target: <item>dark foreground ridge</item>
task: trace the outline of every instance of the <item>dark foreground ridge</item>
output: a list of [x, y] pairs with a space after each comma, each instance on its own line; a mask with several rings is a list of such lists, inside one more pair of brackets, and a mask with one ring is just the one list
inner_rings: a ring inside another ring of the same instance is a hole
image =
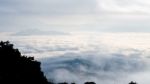
[[[41, 63], [35, 60], [34, 61], [34, 57], [29, 57], [21, 55], [21, 54], [18, 49], [14, 49], [13, 46], [13, 44], [10, 44], [9, 41], [3, 42], [2, 40], [0, 43], [0, 84], [55, 84], [49, 81], [49, 83], [41, 70], [41, 66], [40, 68]], [[86, 82], [83, 84], [97, 84], [94, 82]], [[136, 82], [131, 82], [128, 84], [136, 84]], [[69, 84], [66, 82], [62, 83], [57, 83], [60, 84]], [[70, 83], [73, 84], [77, 84], [75, 83]]]
[[12, 43], [11, 45], [8, 41], [6, 42], [2, 42], [1, 40], [0, 45], [0, 84], [48, 84], [48, 82], [46, 78], [41, 70], [40, 66], [40, 62], [36, 61], [33, 57], [30, 57], [22, 56], [18, 49], [14, 49]]

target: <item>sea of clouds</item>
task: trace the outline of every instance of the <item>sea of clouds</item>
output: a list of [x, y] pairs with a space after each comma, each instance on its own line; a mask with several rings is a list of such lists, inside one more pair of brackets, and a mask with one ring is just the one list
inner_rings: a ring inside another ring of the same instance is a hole
[[148, 33], [92, 33], [86, 32], [88, 33], [74, 33], [67, 35], [52, 35], [46, 36], [48, 35], [42, 36], [38, 35], [26, 36], [11, 36], [10, 34], [2, 33], [1, 32], [0, 39], [3, 40], [10, 40], [10, 42], [14, 44], [15, 48], [19, 49], [23, 55], [34, 56], [36, 60], [38, 60], [42, 62], [42, 69], [44, 72], [49, 81], [60, 82], [75, 82], [79, 84], [83, 84], [83, 82], [88, 81], [93, 81], [99, 84], [109, 83], [110, 84], [126, 84], [130, 82], [131, 81], [135, 81], [139, 83], [140, 84], [149, 84], [150, 80], [148, 79], [150, 74], [150, 64], [149, 60], [150, 56], [150, 34]]

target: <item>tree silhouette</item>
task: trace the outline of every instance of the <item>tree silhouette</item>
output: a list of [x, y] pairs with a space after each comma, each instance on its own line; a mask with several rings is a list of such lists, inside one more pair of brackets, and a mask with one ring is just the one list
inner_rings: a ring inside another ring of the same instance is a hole
[[73, 82], [73, 83], [70, 84], [77, 84]]
[[137, 83], [132, 81], [128, 84], [137, 84]]
[[63, 82], [61, 83], [57, 83], [60, 84], [69, 84], [67, 82]]
[[94, 82], [86, 82], [83, 84], [97, 84]]
[[46, 78], [41, 70], [40, 65], [41, 63], [33, 59], [35, 58], [33, 57], [22, 56], [18, 49], [14, 49], [13, 46], [13, 44], [10, 44], [9, 41], [3, 42], [2, 40], [0, 43], [0, 84], [50, 84], [52, 83], [48, 83], [47, 79]]

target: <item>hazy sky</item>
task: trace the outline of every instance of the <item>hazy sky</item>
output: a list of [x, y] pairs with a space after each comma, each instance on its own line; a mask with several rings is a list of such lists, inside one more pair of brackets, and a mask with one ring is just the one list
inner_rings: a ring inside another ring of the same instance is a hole
[[150, 32], [150, 23], [149, 25], [150, 19], [150, 1], [148, 0], [0, 0], [0, 31], [15, 31], [29, 29], [37, 29], [49, 30], [68, 31], [86, 31], [117, 32]]

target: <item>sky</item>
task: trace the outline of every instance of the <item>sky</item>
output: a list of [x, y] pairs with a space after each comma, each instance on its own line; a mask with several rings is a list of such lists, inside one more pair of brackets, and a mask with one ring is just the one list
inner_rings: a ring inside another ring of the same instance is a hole
[[75, 31], [90, 31], [111, 32], [150, 32], [150, 23], [149, 25], [150, 19], [150, 1], [146, 0], [0, 0], [0, 30], [1, 32], [14, 31], [19, 31], [29, 29], [35, 29], [50, 30], [70, 32]]

